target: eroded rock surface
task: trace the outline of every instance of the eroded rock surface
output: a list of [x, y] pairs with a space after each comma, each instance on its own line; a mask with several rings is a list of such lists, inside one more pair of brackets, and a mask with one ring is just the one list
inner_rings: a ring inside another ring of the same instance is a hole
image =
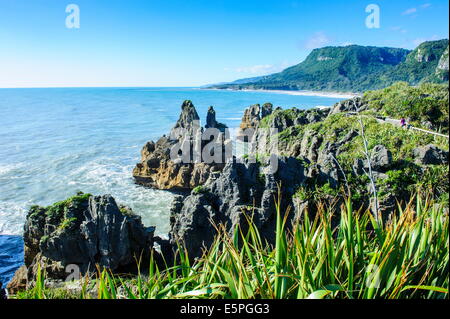
[[[221, 174], [215, 179], [210, 181], [199, 190], [195, 190], [186, 198], [177, 198], [173, 206], [171, 214], [171, 226], [170, 237], [171, 243], [175, 245], [178, 240], [184, 242], [191, 257], [199, 257], [202, 253], [202, 249], [210, 246], [216, 233], [213, 224], [224, 224], [230, 233], [239, 225], [245, 227], [246, 216], [253, 219], [263, 238], [269, 242], [274, 242], [276, 220], [275, 199], [278, 193], [278, 184], [281, 188], [280, 206], [282, 215], [292, 203], [292, 197], [296, 190], [305, 180], [305, 169], [302, 162], [294, 158], [282, 157], [276, 157], [271, 160], [275, 161], [278, 168], [274, 173], [270, 165], [252, 162], [248, 159], [241, 162], [235, 159], [227, 164]], [[291, 213], [290, 219], [294, 218], [294, 213]]]
[[[224, 164], [224, 160], [210, 163], [195, 159], [192, 150], [197, 149], [195, 144], [199, 141], [192, 140], [204, 131], [199, 122], [200, 119], [194, 106], [191, 101], [185, 101], [181, 108], [181, 113], [179, 119], [169, 135], [161, 137], [156, 143], [152, 141], [148, 142], [143, 148], [141, 152], [141, 162], [137, 164], [133, 171], [133, 177], [137, 183], [146, 186], [166, 190], [188, 190], [200, 185], [204, 184], [212, 173], [222, 171]], [[222, 124], [217, 122], [214, 109], [211, 106], [208, 110], [206, 128], [217, 128], [222, 130], [226, 127]], [[181, 146], [187, 147], [189, 154], [188, 160], [182, 161], [176, 158], [172, 152]], [[203, 150], [203, 148], [208, 141], [203, 141], [200, 150]], [[223, 136], [217, 138], [223, 141]]]
[[[170, 240], [173, 246], [178, 241], [184, 242], [191, 257], [201, 256], [202, 249], [210, 246], [216, 233], [215, 224], [227, 224], [227, 231], [232, 232], [237, 225], [245, 225], [246, 216], [251, 216], [263, 238], [270, 243], [275, 235], [275, 215], [274, 198], [277, 193], [277, 185], [281, 185], [281, 212], [286, 212], [289, 206], [293, 209], [290, 221], [307, 213], [314, 214], [318, 209], [318, 203], [326, 205], [329, 211], [339, 210], [344, 201], [343, 193], [360, 192], [357, 205], [375, 210], [372, 184], [367, 181], [372, 177], [379, 190], [381, 186], [384, 195], [377, 198], [377, 209], [384, 218], [394, 211], [397, 199], [392, 193], [388, 172], [400, 164], [388, 148], [381, 144], [373, 146], [369, 150], [371, 173], [369, 178], [369, 163], [359, 147], [364, 146], [359, 125], [334, 126], [332, 121], [336, 119], [345, 123], [351, 123], [355, 118], [346, 113], [365, 111], [368, 105], [359, 97], [337, 103], [332, 109], [320, 109], [302, 110], [294, 108], [289, 110], [275, 109], [268, 105], [262, 107], [256, 104], [246, 110], [240, 127], [242, 131], [246, 129], [255, 129], [250, 141], [249, 151], [241, 160], [234, 160], [226, 165], [223, 171], [207, 181], [201, 189], [197, 189], [186, 198], [180, 197], [174, 203], [171, 213], [171, 225]], [[421, 164], [441, 164], [448, 160], [448, 154], [431, 146], [414, 150], [415, 161]], [[277, 159], [278, 168], [274, 173], [267, 171], [264, 157], [271, 156]], [[356, 190], [346, 188], [349, 178], [355, 178], [359, 183]], [[348, 161], [348, 153], [355, 148], [354, 157]], [[250, 161], [254, 156], [258, 156], [258, 162]], [[330, 127], [325, 127], [319, 122], [327, 122]], [[346, 164], [343, 168], [339, 159]]]
[[366, 110], [368, 107], [367, 103], [360, 97], [356, 97], [351, 99], [350, 99], [339, 102], [334, 105], [330, 113], [330, 115], [339, 113], [344, 112], [360, 112]]
[[214, 106], [210, 106], [207, 113], [206, 120], [205, 128], [208, 129], [212, 128], [216, 128], [220, 130], [223, 133], [226, 127], [225, 125], [221, 123], [216, 120], [216, 113], [213, 107]]
[[21, 289], [27, 281], [33, 281], [39, 268], [46, 274], [46, 278], [54, 280], [65, 280], [68, 275], [66, 267], [76, 267], [82, 274], [95, 271], [97, 265], [115, 272], [126, 272], [135, 271], [137, 264], [136, 259], [149, 260], [150, 253], [153, 249], [153, 241], [154, 227], [144, 227], [139, 216], [134, 215], [130, 208], [118, 205], [111, 195], [97, 196], [92, 196], [88, 194], [80, 194], [67, 200], [45, 208], [37, 206], [32, 207], [28, 213], [24, 229], [24, 243], [25, 265], [17, 271], [8, 288], [14, 292]]

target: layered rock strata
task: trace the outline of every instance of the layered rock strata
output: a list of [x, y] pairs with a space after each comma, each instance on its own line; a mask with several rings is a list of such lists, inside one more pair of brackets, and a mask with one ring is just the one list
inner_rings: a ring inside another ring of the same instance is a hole
[[[133, 171], [133, 177], [137, 183], [146, 186], [164, 190], [188, 190], [204, 184], [212, 174], [219, 172], [223, 169], [226, 158], [225, 150], [222, 147], [219, 157], [215, 162], [203, 160], [205, 148], [208, 144], [215, 141], [220, 145], [224, 145], [225, 141], [225, 135], [220, 134], [207, 140], [202, 140], [201, 135], [206, 132], [200, 125], [200, 119], [196, 110], [191, 101], [185, 101], [181, 108], [181, 113], [179, 119], [168, 136], [161, 137], [156, 143], [152, 141], [146, 143], [141, 152], [141, 162], [137, 164]], [[217, 129], [222, 133], [226, 127], [222, 124], [217, 122], [214, 108], [210, 107], [207, 114], [207, 118], [206, 129]], [[183, 157], [178, 156], [182, 153]]]

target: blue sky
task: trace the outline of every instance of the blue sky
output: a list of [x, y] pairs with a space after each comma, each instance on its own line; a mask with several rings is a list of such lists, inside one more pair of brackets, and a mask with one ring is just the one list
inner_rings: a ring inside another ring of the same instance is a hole
[[[260, 0], [131, 0], [0, 0], [0, 87], [135, 86], [193, 86], [226, 81], [272, 73], [301, 62], [314, 47], [354, 44], [411, 48], [423, 41], [435, 39], [448, 38], [448, 1], [444, 0], [326, 0], [280, 0], [276, 1]], [[73, 3], [80, 7], [80, 29], [66, 29], [66, 6]], [[366, 28], [366, 6], [373, 3], [380, 7], [380, 29]]]

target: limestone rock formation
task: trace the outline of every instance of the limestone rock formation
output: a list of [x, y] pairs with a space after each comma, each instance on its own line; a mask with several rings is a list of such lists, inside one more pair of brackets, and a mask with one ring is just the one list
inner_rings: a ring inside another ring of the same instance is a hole
[[[141, 152], [141, 162], [137, 164], [133, 171], [133, 177], [137, 183], [146, 186], [166, 190], [188, 190], [200, 185], [204, 184], [212, 173], [221, 171], [224, 165], [225, 159], [212, 163], [206, 163], [195, 159], [193, 153], [194, 149], [199, 149], [195, 143], [199, 142], [194, 139], [203, 132], [203, 128], [199, 125], [199, 117], [195, 108], [191, 101], [185, 101], [181, 108], [181, 113], [179, 119], [174, 127], [171, 131], [170, 136], [163, 136], [155, 144], [152, 140], [144, 146]], [[223, 130], [226, 126], [216, 121], [214, 108], [210, 107], [208, 111], [206, 128], [216, 128]], [[173, 152], [182, 147], [187, 147], [188, 158], [185, 162], [178, 158], [174, 158]], [[207, 141], [202, 141], [199, 152], [200, 154]], [[223, 142], [223, 135], [217, 138]]]
[[240, 125], [240, 129], [243, 130], [251, 128], [254, 129], [258, 126], [259, 122], [264, 118], [269, 115], [272, 114], [273, 110], [273, 105], [270, 103], [265, 103], [262, 107], [258, 104], [253, 105], [247, 108], [244, 112], [244, 114]]
[[3, 288], [3, 284], [0, 280], [0, 300], [4, 300], [7, 299], [7, 295], [5, 289]]
[[413, 150], [413, 155], [417, 164], [430, 165], [437, 165], [448, 164], [449, 153], [433, 145], [430, 144], [425, 146], [417, 148]]
[[267, 127], [276, 129], [280, 132], [285, 130], [290, 127], [299, 125], [303, 125], [315, 123], [323, 120], [329, 113], [329, 109], [320, 109], [318, 108], [306, 110], [301, 110], [294, 107], [287, 112], [282, 112], [282, 109], [276, 110], [268, 120], [264, 123], [264, 127]]
[[[355, 118], [345, 113], [365, 111], [369, 105], [358, 97], [338, 103], [331, 109], [300, 110], [295, 108], [285, 111], [267, 106], [253, 105], [246, 110], [240, 126], [242, 130], [250, 128], [257, 130], [249, 140], [251, 146], [247, 148], [249, 152], [242, 158], [228, 163], [220, 174], [215, 175], [200, 188], [196, 189], [187, 197], [179, 197], [174, 201], [171, 213], [170, 243], [175, 246], [178, 241], [184, 242], [190, 257], [200, 257], [203, 248], [208, 248], [212, 243], [217, 230], [212, 224], [226, 224], [226, 230], [231, 233], [238, 224], [245, 229], [247, 217], [252, 218], [263, 239], [271, 243], [274, 237], [276, 210], [274, 206], [274, 197], [277, 193], [277, 185], [281, 185], [281, 212], [285, 213], [289, 205], [293, 210], [288, 222], [302, 218], [306, 212], [313, 216], [318, 210], [319, 203], [327, 206], [328, 211], [337, 211], [344, 202], [343, 191], [355, 198], [356, 204], [363, 209], [374, 209], [373, 189], [365, 176], [369, 170], [369, 164], [361, 149], [363, 143], [358, 126], [348, 125]], [[389, 171], [394, 170], [398, 171], [401, 163], [391, 152], [393, 148], [389, 149], [379, 140], [380, 145], [370, 146], [369, 152], [372, 175], [379, 192], [376, 208], [383, 218], [389, 218], [396, 206], [397, 201], [402, 194], [394, 192], [389, 181]], [[430, 146], [414, 150], [414, 156], [420, 164], [440, 164], [448, 162], [448, 153]], [[267, 166], [267, 157], [276, 160], [278, 169], [274, 171]], [[264, 132], [269, 128], [276, 128], [278, 132]], [[338, 213], [332, 221], [332, 225], [337, 225]], [[331, 118], [329, 114], [344, 113]], [[259, 157], [257, 163], [251, 160], [255, 157]], [[334, 125], [335, 119], [340, 122]]]
[[244, 111], [244, 114], [241, 122], [240, 129], [243, 130], [250, 128], [256, 128], [260, 120], [261, 119], [260, 114], [261, 109], [259, 104], [256, 104], [251, 106]]
[[190, 100], [183, 101], [181, 108], [182, 110], [179, 118], [172, 130], [170, 136], [175, 139], [179, 133], [176, 131], [180, 129], [184, 129], [188, 131], [192, 134], [194, 134], [196, 130], [200, 130], [200, 119], [196, 110], [194, 106]]
[[360, 112], [366, 110], [368, 106], [367, 105], [361, 97], [356, 97], [354, 98], [342, 101], [339, 102], [334, 105], [330, 113], [330, 115], [331, 115], [344, 112]]
[[270, 103], [266, 103], [262, 106], [261, 113], [261, 119], [264, 118], [269, 115], [272, 114], [273, 110], [273, 105]]
[[217, 124], [216, 117], [216, 113], [213, 107], [211, 106], [210, 106], [207, 113], [206, 122], [205, 128], [216, 128], [218, 123]]
[[65, 268], [70, 265], [76, 265], [82, 274], [89, 272], [96, 271], [96, 265], [107, 268], [114, 272], [126, 272], [133, 271], [136, 267], [136, 257], [147, 261], [153, 248], [153, 241], [154, 227], [144, 227], [139, 216], [133, 214], [132, 210], [124, 206], [118, 206], [113, 197], [109, 195], [99, 196], [92, 196], [88, 194], [79, 194], [67, 200], [45, 208], [37, 206], [33, 206], [28, 213], [24, 228], [25, 266], [17, 271], [10, 288], [19, 290], [24, 284], [25, 276], [32, 281], [39, 267], [45, 272], [47, 278], [55, 280], [64, 280], [68, 275]]
[[421, 48], [417, 48], [417, 53], [415, 57], [416, 61], [420, 63], [428, 62], [432, 61], [436, 59], [436, 56], [432, 53], [434, 52], [430, 52], [427, 50], [422, 50]]
[[205, 129], [215, 128], [220, 130], [221, 132], [225, 132], [226, 126], [225, 124], [221, 123], [216, 120], [216, 113], [213, 107], [214, 106], [210, 106], [207, 113], [206, 120]]
[[447, 47], [440, 59], [438, 65], [436, 69], [436, 74], [441, 80], [448, 81], [449, 79], [449, 47]]
[[[381, 145], [376, 145], [373, 149], [370, 158], [371, 169], [376, 172], [384, 172], [389, 169], [389, 168], [392, 163], [392, 154], [385, 146]], [[367, 160], [355, 159], [353, 167], [354, 172], [359, 175], [362, 175], [369, 171], [369, 165]]]
[[[315, 129], [303, 129], [302, 126], [323, 121], [332, 113], [358, 112], [367, 108], [360, 98], [354, 98], [336, 104], [331, 110], [325, 109], [299, 110], [295, 108], [286, 111], [276, 110], [267, 120], [260, 122], [258, 127], [274, 127], [283, 132], [282, 138], [272, 135], [268, 138], [264, 136], [264, 131], [257, 130], [253, 140], [253, 150], [258, 154], [280, 154], [291, 157], [303, 159], [306, 164], [305, 174], [309, 185], [322, 186], [326, 184], [333, 189], [337, 189], [341, 186], [346, 184], [346, 178], [338, 161], [339, 156], [344, 152], [348, 152], [348, 145], [354, 141], [359, 135], [358, 131], [352, 129], [343, 135], [341, 128], [330, 134], [339, 138], [328, 138]], [[371, 163], [374, 180], [385, 179], [389, 177], [384, 173], [389, 170], [393, 162], [392, 154], [384, 145], [377, 145], [371, 151]], [[365, 175], [368, 170], [367, 159], [355, 159], [352, 172], [357, 175]], [[301, 213], [306, 208], [314, 212], [314, 201], [309, 202], [294, 200], [294, 205], [297, 213]], [[334, 196], [330, 201], [334, 201], [338, 197]], [[334, 206], [339, 209], [339, 204]]]
[[271, 159], [278, 167], [277, 171], [272, 170], [268, 160], [263, 163], [253, 162], [249, 159], [239, 161], [235, 159], [227, 164], [220, 175], [203, 186], [201, 191], [193, 192], [186, 199], [178, 198], [174, 203], [171, 214], [171, 226], [170, 237], [171, 243], [175, 245], [178, 240], [184, 242], [190, 256], [195, 257], [201, 256], [202, 248], [210, 246], [216, 233], [214, 226], [211, 222], [218, 224], [222, 223], [226, 225], [228, 231], [232, 232], [236, 225], [245, 226], [246, 220], [245, 216], [252, 217], [260, 232], [262, 237], [269, 242], [274, 242], [276, 216], [275, 203], [274, 199], [278, 193], [278, 185], [281, 185], [281, 212], [284, 213], [289, 205], [292, 205], [292, 197], [296, 190], [305, 180], [305, 169], [302, 162], [294, 158], [282, 157], [275, 157]]
[[[251, 142], [250, 147], [251, 152], [258, 153], [272, 153], [276, 154], [280, 153], [277, 147], [277, 143], [270, 143], [270, 137], [291, 127], [319, 122], [328, 116], [330, 109], [318, 109], [302, 110], [295, 108], [290, 109], [288, 113], [284, 112], [281, 107], [277, 107], [274, 111], [272, 104], [266, 102], [261, 109], [258, 104], [250, 107], [245, 111], [240, 127], [241, 128], [240, 139], [246, 142]], [[255, 129], [246, 132], [243, 130], [248, 128]]]
[[446, 48], [448, 49], [446, 49], [441, 57], [437, 67], [440, 70], [447, 71], [448, 73], [449, 69], [449, 47]]
[[280, 132], [288, 132], [293, 138], [275, 140], [273, 135], [269, 138], [265, 135], [274, 134], [265, 130], [258, 130], [254, 136], [252, 142], [252, 150], [258, 154], [281, 154], [289, 157], [300, 158], [309, 163], [306, 172], [307, 177], [321, 183], [328, 183], [334, 187], [339, 184], [341, 175], [339, 168], [335, 159], [340, 153], [343, 147], [358, 135], [356, 131], [351, 131], [346, 135], [335, 142], [324, 142], [323, 137], [318, 132], [311, 130], [307, 130], [300, 136], [296, 137], [296, 127], [309, 124], [316, 123], [325, 119], [331, 110], [323, 109], [301, 110], [294, 108], [286, 112], [277, 109], [263, 125], [275, 128]]
[[145, 145], [141, 153], [142, 158], [141, 163], [137, 164], [133, 171], [133, 177], [137, 183], [146, 186], [166, 190], [176, 190], [191, 189], [206, 182], [212, 173], [220, 171], [223, 165], [221, 164], [191, 163], [186, 164], [171, 160], [170, 155], [170, 150], [177, 142], [164, 136], [155, 143], [151, 141]]
[[23, 291], [26, 290], [28, 281], [28, 271], [26, 266], [22, 265], [15, 273], [14, 276], [8, 284], [6, 288], [9, 293], [10, 294], [14, 295], [18, 293], [19, 291]]

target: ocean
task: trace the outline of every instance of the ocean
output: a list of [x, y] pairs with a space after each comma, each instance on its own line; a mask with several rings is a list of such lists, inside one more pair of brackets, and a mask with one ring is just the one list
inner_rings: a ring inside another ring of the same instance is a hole
[[270, 102], [276, 107], [305, 109], [320, 106], [330, 106], [344, 98], [281, 94], [272, 92], [256, 92], [205, 90], [189, 88], [53, 88], [49, 89], [0, 89], [0, 281], [7, 283], [17, 268], [23, 263], [23, 243], [21, 237], [27, 210], [32, 205], [49, 205], [73, 195], [78, 191], [95, 194], [111, 194], [120, 203], [126, 204], [141, 216], [146, 226], [156, 226], [156, 234], [166, 236], [169, 229], [169, 209], [173, 195], [169, 192], [144, 188], [135, 184], [131, 175], [133, 167], [140, 159], [140, 150], [148, 140], [156, 140], [161, 136], [168, 133], [178, 119], [182, 102], [187, 99], [192, 100], [204, 124], [208, 106], [213, 105], [216, 111], [217, 120], [231, 127], [238, 127], [245, 109], [252, 104]]

